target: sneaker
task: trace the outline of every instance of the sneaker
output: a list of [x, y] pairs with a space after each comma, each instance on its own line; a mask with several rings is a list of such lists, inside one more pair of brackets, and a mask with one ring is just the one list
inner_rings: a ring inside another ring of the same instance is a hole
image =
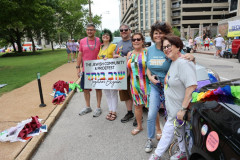
[[128, 113], [124, 116], [125, 117], [121, 119], [121, 122], [124, 123], [128, 122], [130, 120], [134, 117], [134, 114], [132, 113]]
[[186, 153], [184, 152], [179, 152], [181, 151], [178, 152], [172, 156], [171, 156], [170, 160], [187, 160]]
[[[134, 127], [138, 126], [137, 125], [137, 121], [135, 117], [133, 124]], [[142, 118], [142, 123], [143, 121], [143, 116]]]
[[150, 152], [153, 150], [153, 143], [151, 139], [148, 139], [145, 146], [145, 152], [149, 153]]
[[101, 114], [102, 113], [101, 108], [97, 108], [94, 112], [93, 117], [99, 117]]
[[149, 159], [150, 160], [160, 160], [160, 157], [155, 154], [152, 154]]
[[83, 108], [81, 112], [80, 111], [79, 115], [84, 115], [90, 112], [92, 112], [92, 109], [90, 107], [87, 107]]

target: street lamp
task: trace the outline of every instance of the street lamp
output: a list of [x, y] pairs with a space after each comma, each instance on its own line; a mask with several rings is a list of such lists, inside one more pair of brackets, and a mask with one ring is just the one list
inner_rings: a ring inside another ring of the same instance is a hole
[[[110, 11], [106, 11], [101, 13], [101, 18], [103, 14], [110, 14]], [[101, 22], [101, 32], [102, 30], [102, 23], [103, 19]]]

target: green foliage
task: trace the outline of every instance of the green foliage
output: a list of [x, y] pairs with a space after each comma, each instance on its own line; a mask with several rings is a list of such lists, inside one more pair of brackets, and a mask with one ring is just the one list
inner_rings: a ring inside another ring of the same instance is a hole
[[175, 35], [180, 37], [181, 35], [181, 34], [178, 28], [174, 27], [172, 28], [174, 35]]
[[41, 76], [42, 76], [60, 66], [65, 63], [66, 63], [67, 58], [66, 57], [66, 50], [59, 50], [55, 51], [41, 51], [41, 54], [36, 55], [28, 56], [10, 57], [0, 58], [0, 84], [9, 84], [6, 86], [0, 89], [0, 96], [4, 93], [20, 87], [31, 81], [36, 79], [36, 72], [40, 72]]
[[[22, 52], [22, 48], [21, 46], [23, 37], [27, 37], [31, 39], [42, 38], [44, 37], [47, 40], [51, 42], [56, 41], [60, 43], [65, 42], [70, 34], [71, 38], [77, 39], [85, 34], [84, 26], [87, 24], [87, 20], [88, 10], [83, 8], [83, 6], [88, 4], [88, 0], [24, 0], [10, 0], [1, 0], [1, 8], [2, 8], [0, 16], [0, 44], [1, 46], [3, 41], [5, 45], [5, 43], [12, 44], [17, 43], [18, 47], [18, 52]], [[94, 16], [93, 19], [94, 23], [98, 25], [100, 24], [100, 20], [99, 16]]]
[[121, 31], [117, 30], [115, 32], [114, 30], [113, 36], [116, 37], [120, 37], [120, 32]]

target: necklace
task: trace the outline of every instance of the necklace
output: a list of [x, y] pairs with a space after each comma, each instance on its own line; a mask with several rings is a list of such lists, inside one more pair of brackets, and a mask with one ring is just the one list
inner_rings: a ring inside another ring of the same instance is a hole
[[87, 43], [88, 47], [92, 52], [96, 47], [96, 36], [94, 40], [95, 40], [95, 43], [94, 48], [91, 48], [88, 42], [88, 37], [87, 39]]

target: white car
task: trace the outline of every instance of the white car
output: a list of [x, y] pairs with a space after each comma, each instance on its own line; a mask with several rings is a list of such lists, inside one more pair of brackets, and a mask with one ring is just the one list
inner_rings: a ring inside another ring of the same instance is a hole
[[62, 49], [66, 48], [66, 45], [56, 45], [55, 44], [54, 49]]
[[35, 45], [35, 49], [38, 50], [42, 50], [43, 48], [41, 46]]

